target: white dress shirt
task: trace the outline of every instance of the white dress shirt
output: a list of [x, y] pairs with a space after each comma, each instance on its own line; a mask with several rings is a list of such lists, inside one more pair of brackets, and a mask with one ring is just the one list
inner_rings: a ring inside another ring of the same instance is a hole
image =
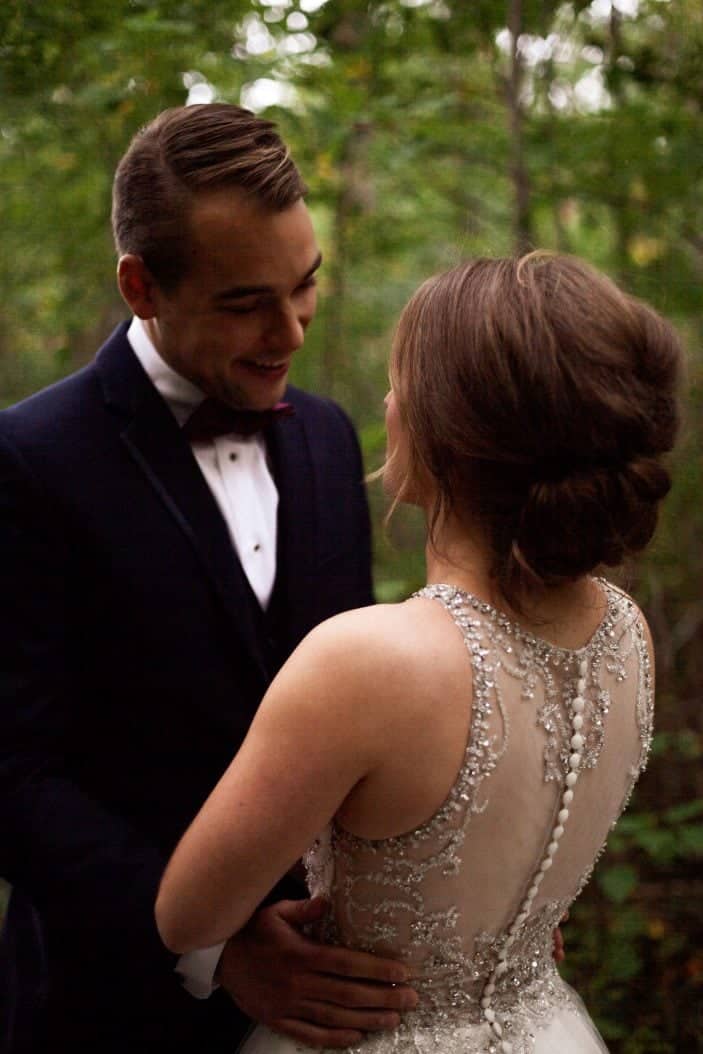
[[[230, 434], [210, 440], [192, 442], [191, 446], [196, 460], [224, 518], [233, 544], [252, 589], [262, 607], [267, 608], [275, 578], [278, 493], [268, 465], [265, 442], [260, 435], [244, 437]], [[141, 319], [134, 317], [127, 333], [127, 339], [145, 371], [181, 427], [205, 397], [204, 393], [189, 381], [178, 374], [160, 357]], [[224, 944], [188, 953], [179, 958], [176, 969], [183, 979], [184, 987], [197, 998], [207, 998], [214, 989], [213, 978]]]
[[[261, 434], [244, 437], [232, 433], [212, 439], [191, 443], [194, 455], [225, 520], [231, 539], [250, 584], [264, 610], [269, 602], [275, 577], [278, 494], [267, 462], [266, 446]], [[176, 372], [160, 357], [140, 319], [135, 316], [128, 330], [127, 338], [146, 373], [171, 410], [180, 426], [184, 423], [205, 397], [203, 392]]]

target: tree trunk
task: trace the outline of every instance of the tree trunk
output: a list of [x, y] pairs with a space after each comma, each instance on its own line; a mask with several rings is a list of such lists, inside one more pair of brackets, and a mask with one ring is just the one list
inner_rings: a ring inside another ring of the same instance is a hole
[[331, 260], [329, 268], [330, 288], [321, 358], [321, 383], [323, 392], [334, 397], [342, 392], [349, 369], [349, 358], [347, 353], [345, 320], [349, 255], [350, 226], [355, 210], [367, 211], [373, 207], [373, 190], [368, 181], [366, 158], [366, 150], [371, 128], [367, 121], [357, 121], [352, 128], [346, 141], [340, 164], [340, 184], [335, 203], [332, 228]]
[[523, 61], [518, 48], [519, 37], [522, 29], [522, 0], [510, 0], [508, 14], [509, 27], [511, 38], [510, 72], [506, 84], [507, 100], [511, 141], [511, 153], [510, 172], [514, 193], [513, 216], [513, 239], [516, 252], [521, 253], [533, 247], [530, 211], [530, 184], [525, 159], [523, 136], [524, 114], [520, 97], [524, 71]]
[[345, 314], [348, 226], [350, 207], [350, 196], [348, 184], [344, 181], [340, 187], [336, 198], [332, 228], [331, 262], [328, 271], [330, 283], [326, 314], [324, 337], [321, 354], [321, 388], [324, 393], [334, 398], [342, 369], [346, 361], [344, 328]]
[[[616, 276], [621, 283], [627, 285], [630, 261], [629, 254], [629, 244], [632, 232], [628, 190], [623, 181], [617, 149], [613, 142], [610, 153], [610, 181], [614, 191], [614, 198], [610, 198], [615, 242], [614, 253], [616, 264]], [[618, 58], [622, 51], [621, 36], [621, 15], [613, 4], [610, 14], [607, 65], [612, 70], [616, 69]], [[620, 112], [624, 105], [623, 93], [618, 80], [614, 79], [610, 87], [615, 101], [615, 113]], [[618, 136], [617, 122], [611, 126], [611, 136]]]

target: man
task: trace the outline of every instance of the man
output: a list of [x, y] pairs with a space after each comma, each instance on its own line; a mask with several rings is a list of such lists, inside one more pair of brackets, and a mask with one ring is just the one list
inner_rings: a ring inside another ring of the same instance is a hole
[[301, 931], [321, 913], [318, 903], [280, 898], [302, 895], [293, 883], [276, 890], [243, 931], [224, 946], [177, 960], [158, 940], [152, 909], [162, 870], [177, 840], [232, 757], [273, 674], [309, 628], [338, 611], [371, 603], [369, 526], [358, 446], [350, 423], [334, 404], [286, 387], [288, 370], [315, 310], [319, 251], [303, 199], [304, 185], [272, 125], [235, 106], [214, 104], [166, 111], [136, 137], [116, 173], [113, 204], [119, 287], [134, 316], [113, 333], [90, 366], [0, 415], [0, 544], [4, 621], [0, 647], [0, 871], [14, 886], [0, 952], [1, 1029], [8, 1051], [233, 1051], [250, 1017], [312, 1044], [349, 1045], [369, 1029], [392, 1027], [414, 999], [401, 966], [351, 951], [319, 947]]

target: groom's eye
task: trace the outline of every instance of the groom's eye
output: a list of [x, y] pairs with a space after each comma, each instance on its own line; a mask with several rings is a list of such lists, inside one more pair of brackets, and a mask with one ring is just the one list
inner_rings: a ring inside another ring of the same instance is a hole
[[236, 302], [223, 306], [222, 309], [226, 314], [243, 315], [253, 313], [261, 306], [259, 301], [251, 302]]

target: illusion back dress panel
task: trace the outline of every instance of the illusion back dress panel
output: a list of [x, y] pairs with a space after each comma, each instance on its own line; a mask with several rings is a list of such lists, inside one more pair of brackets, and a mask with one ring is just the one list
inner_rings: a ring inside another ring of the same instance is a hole
[[421, 1003], [395, 1032], [368, 1036], [363, 1051], [433, 1050], [511, 1054], [578, 1054], [605, 1049], [577, 995], [559, 978], [552, 956], [553, 930], [583, 886], [643, 767], [651, 740], [653, 695], [650, 661], [642, 618], [632, 600], [610, 584], [600, 582], [607, 601], [607, 613], [588, 643], [576, 650], [562, 649], [529, 634], [488, 604], [449, 585], [432, 585], [415, 594], [445, 607], [448, 631], [462, 633], [472, 668], [471, 723], [463, 764], [441, 808], [421, 826], [403, 835], [379, 840], [356, 837], [334, 820], [306, 855], [310, 892], [327, 896], [333, 905], [322, 939], [403, 960], [410, 965]]

